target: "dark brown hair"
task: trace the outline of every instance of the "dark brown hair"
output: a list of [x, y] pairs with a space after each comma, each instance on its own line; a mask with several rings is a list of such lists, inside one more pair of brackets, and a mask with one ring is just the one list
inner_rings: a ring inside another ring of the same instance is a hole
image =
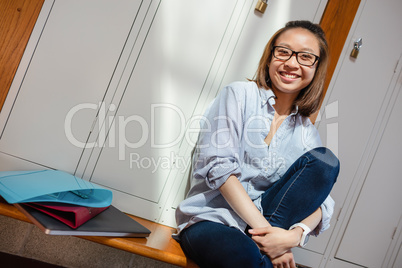
[[314, 34], [318, 41], [320, 50], [320, 57], [316, 67], [314, 78], [308, 86], [301, 90], [295, 101], [294, 105], [297, 105], [299, 113], [303, 116], [309, 116], [318, 110], [323, 94], [323, 89], [328, 65], [329, 51], [324, 32], [320, 26], [309, 21], [291, 21], [273, 35], [267, 44], [261, 57], [257, 71], [253, 80], [261, 88], [269, 89], [272, 85], [269, 76], [269, 68], [268, 64], [271, 63], [273, 46], [275, 45], [276, 41], [281, 34], [290, 29], [299, 28], [305, 29]]

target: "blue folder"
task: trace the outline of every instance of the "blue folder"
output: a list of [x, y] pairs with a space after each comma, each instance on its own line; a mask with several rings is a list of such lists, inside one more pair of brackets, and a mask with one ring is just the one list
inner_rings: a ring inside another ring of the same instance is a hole
[[16, 203], [39, 202], [58, 202], [89, 207], [106, 207], [111, 205], [112, 199], [112, 192], [95, 184], [77, 177], [68, 173], [56, 170], [40, 170], [38, 171], [4, 171], [0, 172], [0, 195], [10, 204]]

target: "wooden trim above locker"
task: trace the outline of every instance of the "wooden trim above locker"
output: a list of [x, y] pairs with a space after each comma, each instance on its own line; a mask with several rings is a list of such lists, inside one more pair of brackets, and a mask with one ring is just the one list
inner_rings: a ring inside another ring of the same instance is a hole
[[3, 105], [23, 54], [36, 21], [38, 17], [43, 4], [45, 0], [1, 0], [0, 5], [0, 57], [0, 112]]
[[[330, 50], [330, 56], [327, 76], [324, 87], [324, 97], [327, 90], [335, 70], [342, 51], [359, 7], [361, 0], [328, 0], [328, 2], [322, 17], [320, 24], [324, 31], [325, 31]], [[312, 115], [310, 119], [314, 122], [318, 113]]]
[[327, 40], [329, 44], [330, 50], [330, 58], [328, 72], [328, 76], [325, 83], [325, 91], [328, 87], [340, 56], [351, 27], [360, 4], [361, 0], [329, 0], [321, 20], [320, 24], [326, 34]]

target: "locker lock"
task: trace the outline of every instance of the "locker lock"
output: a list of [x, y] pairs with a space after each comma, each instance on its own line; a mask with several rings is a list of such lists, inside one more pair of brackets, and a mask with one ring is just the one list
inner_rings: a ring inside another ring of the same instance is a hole
[[256, 5], [255, 10], [261, 13], [264, 13], [266, 9], [267, 5], [267, 1], [269, 0], [258, 0], [257, 4]]
[[359, 38], [355, 43], [354, 41], [354, 46], [351, 52], [350, 57], [354, 58], [356, 59], [362, 46], [362, 38]]

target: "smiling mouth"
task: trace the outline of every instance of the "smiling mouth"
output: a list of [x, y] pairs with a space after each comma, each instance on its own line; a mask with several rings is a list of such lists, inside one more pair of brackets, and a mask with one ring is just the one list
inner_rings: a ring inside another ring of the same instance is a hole
[[287, 78], [291, 79], [295, 79], [301, 77], [298, 75], [284, 72], [280, 72], [281, 75]]

